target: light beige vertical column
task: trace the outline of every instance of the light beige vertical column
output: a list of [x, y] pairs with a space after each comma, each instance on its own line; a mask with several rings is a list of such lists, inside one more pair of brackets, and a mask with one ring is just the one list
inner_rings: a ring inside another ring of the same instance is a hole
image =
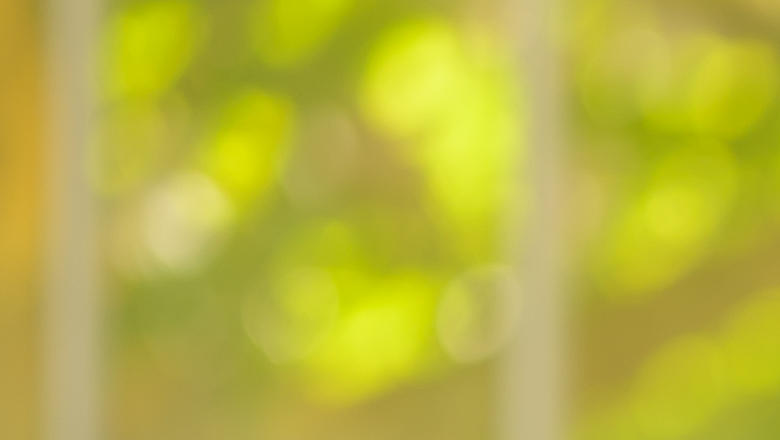
[[95, 232], [95, 209], [86, 178], [86, 153], [94, 116], [93, 87], [95, 76], [94, 56], [96, 15], [96, 0], [50, 0], [45, 4], [48, 15], [48, 58], [47, 71], [50, 109], [49, 164], [47, 176], [49, 182], [47, 280], [43, 301], [43, 435], [45, 440], [95, 440], [99, 438], [99, 391], [100, 375], [99, 306], [97, 286], [97, 266]]
[[523, 281], [521, 322], [515, 345], [508, 355], [505, 365], [504, 386], [505, 393], [502, 436], [504, 440], [560, 440], [566, 437], [566, 321], [565, 208], [565, 144], [566, 140], [560, 48], [555, 33], [560, 25], [560, 8], [562, 0], [510, 0], [514, 23], [512, 31], [518, 42], [520, 64], [524, 75], [523, 81], [527, 154], [520, 183], [527, 191], [518, 191], [526, 195], [524, 225], [517, 242], [514, 257]]

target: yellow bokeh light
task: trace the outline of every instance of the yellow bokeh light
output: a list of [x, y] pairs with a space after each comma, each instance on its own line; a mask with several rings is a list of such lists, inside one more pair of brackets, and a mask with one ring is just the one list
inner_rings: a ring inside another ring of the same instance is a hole
[[429, 193], [441, 219], [443, 229], [459, 239], [455, 242], [463, 254], [475, 259], [490, 258], [492, 234], [510, 195], [515, 196], [512, 173], [520, 170], [521, 150], [518, 143], [522, 120], [517, 103], [518, 95], [509, 56], [479, 27], [465, 32], [439, 21], [429, 19], [405, 22], [381, 38], [368, 62], [361, 90], [361, 104], [367, 119], [386, 136], [413, 140], [399, 153], [405, 160], [425, 170]]
[[242, 204], [250, 202], [265, 194], [276, 178], [285, 156], [292, 135], [293, 112], [291, 103], [283, 98], [256, 90], [250, 90], [241, 93], [227, 103], [220, 113], [212, 135], [199, 157], [202, 168], [238, 202]]
[[350, 287], [363, 289], [359, 292], [346, 293], [353, 301], [344, 307], [342, 317], [327, 340], [323, 343], [308, 362], [309, 377], [312, 382], [312, 389], [319, 398], [334, 404], [348, 404], [381, 392], [421, 370], [426, 364], [426, 348], [433, 337], [433, 329], [429, 327], [433, 310], [433, 291], [429, 282], [419, 275], [400, 275], [388, 277], [353, 280]]
[[222, 192], [207, 176], [194, 172], [185, 172], [177, 175], [164, 183], [152, 193], [145, 208], [144, 217], [144, 235], [146, 246], [155, 260], [165, 268], [178, 272], [192, 271], [215, 254], [215, 248], [224, 237], [233, 218], [232, 206]]
[[742, 135], [755, 125], [775, 99], [780, 71], [774, 49], [762, 43], [748, 41], [716, 44], [704, 54], [697, 67], [691, 80], [690, 103], [691, 118], [694, 125], [701, 132], [719, 134], [728, 138]]
[[447, 108], [458, 103], [454, 99], [458, 89], [463, 86], [463, 55], [454, 29], [442, 22], [431, 20], [422, 20], [405, 23], [384, 35], [372, 51], [367, 66], [361, 91], [361, 101], [366, 115], [377, 127], [391, 135], [406, 136], [417, 134], [423, 127], [428, 126]]
[[759, 299], [748, 304], [737, 311], [726, 329], [724, 343], [727, 349], [730, 377], [736, 388], [749, 397], [774, 394], [780, 389], [780, 292], [776, 290], [759, 295]]
[[191, 61], [202, 38], [205, 28], [203, 15], [194, 3], [181, 0], [166, 0], [134, 4], [123, 11], [110, 23], [105, 41], [105, 67], [103, 73], [107, 89], [107, 96], [113, 98], [137, 98], [154, 97], [168, 89], [182, 74]]
[[289, 67], [307, 60], [320, 48], [328, 42], [352, 8], [353, 0], [270, 0], [268, 1], [256, 1], [249, 16], [250, 37], [256, 51], [263, 62], [274, 67]]
[[604, 256], [597, 261], [603, 265], [598, 272], [599, 281], [607, 294], [617, 298], [635, 298], [664, 287], [676, 279], [696, 262], [716, 234], [735, 198], [739, 182], [739, 171], [734, 158], [726, 147], [714, 142], [675, 148], [658, 160], [647, 181], [641, 197], [626, 208], [613, 229], [606, 246], [600, 250]]
[[685, 131], [730, 139], [744, 134], [757, 123], [771, 104], [776, 94], [778, 84], [777, 79], [780, 68], [772, 49], [758, 42], [730, 40], [711, 34], [696, 34], [689, 37], [673, 51], [674, 67], [649, 78], [650, 87], [641, 90], [639, 102], [647, 121], [655, 128], [677, 132]]
[[419, 159], [428, 176], [429, 188], [447, 223], [445, 227], [463, 239], [469, 253], [480, 254], [478, 242], [483, 245], [491, 242], [490, 231], [494, 231], [511, 196], [518, 196], [515, 183], [520, 179], [514, 173], [519, 173], [522, 150], [518, 142], [519, 125], [522, 121], [516, 109], [511, 103], [512, 90], [506, 87], [509, 82], [501, 75], [508, 72], [477, 71], [457, 94], [459, 103], [444, 114], [440, 123], [420, 147]]
[[613, 402], [588, 414], [579, 427], [579, 439], [624, 439], [628, 438], [673, 439], [692, 438], [721, 414], [776, 394], [780, 388], [780, 291], [772, 289], [758, 293], [736, 308], [721, 330], [710, 335], [686, 335], [675, 338], [651, 355], [644, 363], [629, 392]]

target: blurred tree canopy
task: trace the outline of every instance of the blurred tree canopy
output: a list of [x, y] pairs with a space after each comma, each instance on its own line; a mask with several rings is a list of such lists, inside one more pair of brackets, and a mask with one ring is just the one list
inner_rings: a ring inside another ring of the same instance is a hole
[[[101, 39], [101, 125], [95, 137], [91, 179], [104, 210], [105, 251], [112, 289], [112, 438], [367, 438], [491, 438], [494, 364], [516, 323], [516, 300], [501, 292], [517, 283], [508, 268], [505, 240], [509, 212], [523, 196], [524, 145], [523, 75], [500, 4], [457, 1], [256, 0], [241, 2], [182, 0], [110, 1]], [[620, 2], [615, 0], [568, 1], [562, 33], [568, 110], [572, 134], [568, 186], [574, 214], [567, 222], [575, 261], [573, 279], [575, 375], [575, 436], [599, 439], [733, 438], [707, 431], [725, 420], [755, 426], [756, 438], [770, 438], [777, 424], [742, 409], [763, 401], [775, 408], [780, 376], [776, 301], [780, 179], [778, 84], [779, 8], [770, 0]]]

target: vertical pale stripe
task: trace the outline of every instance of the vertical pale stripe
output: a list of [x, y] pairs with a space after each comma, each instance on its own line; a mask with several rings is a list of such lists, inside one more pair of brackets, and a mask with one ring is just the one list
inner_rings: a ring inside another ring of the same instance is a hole
[[501, 434], [504, 440], [560, 440], [566, 437], [566, 327], [564, 219], [565, 189], [565, 130], [559, 45], [554, 34], [559, 24], [559, 0], [511, 0], [512, 17], [517, 19], [512, 27], [519, 44], [521, 66], [525, 75], [523, 87], [525, 93], [527, 162], [524, 168], [526, 174], [520, 184], [528, 189], [525, 209], [525, 227], [513, 253], [523, 280], [521, 324], [515, 345], [507, 355], [504, 378], [504, 408]]
[[47, 4], [48, 20], [48, 71], [50, 100], [49, 179], [47, 280], [43, 309], [43, 435], [45, 440], [95, 440], [99, 439], [99, 312], [94, 208], [86, 177], [86, 149], [94, 115], [93, 90], [95, 72], [92, 47], [95, 43], [96, 0], [50, 0]]

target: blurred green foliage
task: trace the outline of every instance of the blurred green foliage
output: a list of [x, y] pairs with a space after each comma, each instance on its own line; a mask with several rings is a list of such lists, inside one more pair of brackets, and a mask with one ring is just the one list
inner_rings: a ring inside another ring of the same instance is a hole
[[[102, 43], [101, 122], [91, 171], [95, 189], [105, 203], [106, 248], [112, 275], [112, 346], [115, 438], [257, 438], [367, 438], [356, 409], [409, 392], [438, 380], [467, 383], [470, 376], [487, 376], [516, 323], [517, 299], [501, 293], [516, 281], [507, 276], [505, 235], [510, 211], [522, 209], [524, 152], [523, 74], [515, 62], [516, 43], [502, 28], [501, 8], [467, 1], [388, 2], [337, 0], [214, 2], [190, 0], [110, 1]], [[780, 184], [777, 31], [780, 15], [765, 14], [773, 4], [759, 1], [687, 2], [683, 8], [661, 0], [644, 3], [592, 0], [570, 5], [562, 37], [572, 144], [569, 182], [573, 213], [568, 221], [575, 262], [574, 289], [585, 335], [597, 327], [612, 340], [585, 341], [583, 364], [610, 364], [605, 374], [626, 370], [596, 386], [587, 367], [575, 387], [577, 407], [573, 432], [592, 439], [693, 438], [719, 419], [747, 423], [739, 408], [777, 395], [780, 310], [760, 293], [780, 279], [710, 288], [717, 266], [741, 258], [772, 266], [765, 243], [777, 240]], [[490, 410], [480, 393], [462, 395], [474, 427], [445, 438], [490, 438]], [[655, 310], [683, 309], [685, 319], [656, 322], [653, 328], [620, 328], [620, 320], [589, 318]], [[142, 400], [180, 409], [175, 420], [160, 420]], [[338, 409], [351, 428], [332, 429], [318, 417]], [[433, 415], [428, 424], [403, 438], [440, 438]], [[595, 359], [615, 345], [635, 359]], [[690, 297], [727, 305], [707, 308]], [[729, 10], [743, 18], [715, 20]], [[771, 439], [774, 426], [754, 430]], [[456, 402], [442, 402], [440, 407], [457, 409]]]

